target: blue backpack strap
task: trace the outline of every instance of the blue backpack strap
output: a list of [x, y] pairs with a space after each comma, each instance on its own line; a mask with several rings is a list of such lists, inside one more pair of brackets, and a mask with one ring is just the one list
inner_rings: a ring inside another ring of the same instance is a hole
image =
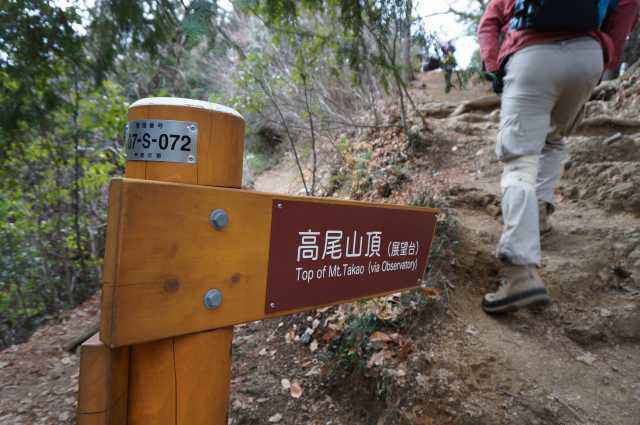
[[618, 6], [619, 0], [600, 0], [599, 5], [599, 27], [602, 27], [603, 24], [608, 15]]
[[517, 31], [525, 28], [529, 25], [528, 17], [532, 12], [534, 5], [531, 0], [515, 0], [514, 9], [513, 11], [514, 15], [511, 20], [509, 26], [509, 30], [513, 31]]

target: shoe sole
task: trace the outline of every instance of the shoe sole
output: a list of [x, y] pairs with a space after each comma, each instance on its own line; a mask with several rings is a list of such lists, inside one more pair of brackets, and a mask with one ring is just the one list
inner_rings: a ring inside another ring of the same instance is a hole
[[548, 294], [545, 288], [536, 288], [516, 294], [510, 296], [504, 299], [493, 302], [487, 302], [483, 297], [482, 304], [483, 310], [488, 314], [501, 314], [513, 312], [523, 308], [538, 307], [548, 305], [550, 301]]

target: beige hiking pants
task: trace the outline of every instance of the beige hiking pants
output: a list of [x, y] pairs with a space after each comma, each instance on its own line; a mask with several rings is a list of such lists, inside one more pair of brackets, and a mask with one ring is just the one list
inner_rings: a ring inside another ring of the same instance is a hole
[[540, 265], [541, 257], [538, 210], [538, 200], [555, 206], [554, 189], [561, 176], [561, 172], [566, 155], [566, 147], [563, 138], [572, 128], [581, 109], [599, 80], [603, 70], [603, 55], [600, 43], [588, 36], [554, 43], [533, 45], [519, 51], [508, 59], [501, 108], [501, 121], [495, 153], [504, 164], [501, 186], [502, 192], [503, 232], [497, 248], [498, 257], [512, 264], [527, 265]]

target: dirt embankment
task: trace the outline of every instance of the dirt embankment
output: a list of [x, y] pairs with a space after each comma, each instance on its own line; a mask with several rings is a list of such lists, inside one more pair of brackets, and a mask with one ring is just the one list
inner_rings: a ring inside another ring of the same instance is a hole
[[[632, 129], [587, 126], [570, 139], [570, 157], [558, 196], [559, 208], [552, 218], [555, 232], [543, 239], [543, 277], [553, 297], [553, 304], [545, 310], [520, 312], [500, 318], [486, 316], [479, 307], [481, 295], [496, 286], [498, 266], [492, 254], [500, 229], [499, 180], [500, 166], [492, 155], [498, 115], [491, 107], [454, 112], [470, 95], [456, 91], [449, 97], [439, 95], [442, 85], [436, 76], [419, 81], [414, 88], [417, 103], [428, 116], [429, 128], [422, 128], [419, 119], [412, 119], [412, 145], [407, 147], [397, 128], [366, 131], [353, 141], [342, 166], [335, 169], [325, 188], [336, 196], [350, 196], [369, 200], [442, 206], [444, 212], [433, 249], [431, 267], [422, 289], [405, 294], [237, 327], [234, 340], [230, 424], [552, 424], [573, 425], [598, 424], [637, 425], [640, 414], [640, 216], [639, 200], [640, 135]], [[29, 342], [0, 352], [0, 424], [73, 424], [78, 355], [63, 351], [62, 346], [94, 321], [98, 308], [93, 300], [60, 321], [40, 329]], [[265, 191], [299, 191], [292, 173], [274, 171], [258, 178], [255, 185]], [[616, 111], [616, 104], [630, 105], [611, 95], [608, 101], [597, 101], [598, 111]], [[385, 113], [391, 123], [398, 115], [391, 106]]]

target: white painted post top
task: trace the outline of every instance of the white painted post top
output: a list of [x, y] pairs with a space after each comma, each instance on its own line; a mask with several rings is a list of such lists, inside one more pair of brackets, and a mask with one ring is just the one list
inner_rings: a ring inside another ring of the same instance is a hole
[[179, 106], [203, 109], [215, 112], [223, 113], [232, 115], [244, 120], [241, 114], [235, 110], [229, 107], [206, 101], [182, 98], [170, 97], [153, 97], [149, 98], [145, 98], [138, 100], [132, 104], [129, 108], [148, 106]]

